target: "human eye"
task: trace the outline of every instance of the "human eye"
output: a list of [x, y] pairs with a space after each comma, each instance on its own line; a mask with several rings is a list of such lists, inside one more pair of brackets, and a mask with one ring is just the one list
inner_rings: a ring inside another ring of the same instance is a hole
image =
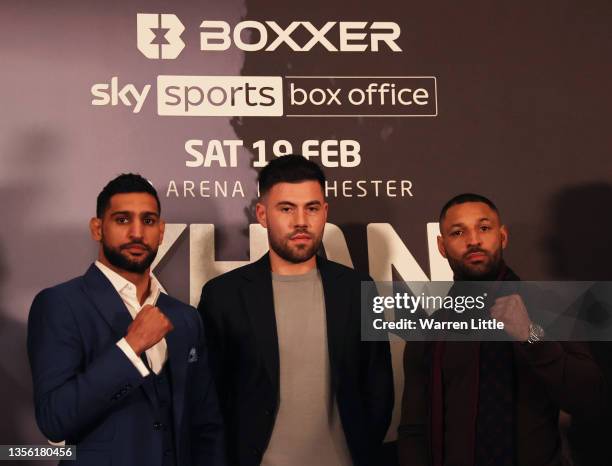
[[487, 225], [481, 225], [480, 228], [480, 230], [484, 232], [489, 231], [491, 230], [491, 226]]
[[129, 218], [127, 216], [121, 215], [115, 217], [115, 222], [119, 224], [126, 224], [129, 222]]
[[281, 206], [280, 209], [281, 212], [284, 213], [291, 213], [292, 211], [292, 207], [288, 206]]
[[312, 214], [317, 213], [320, 209], [320, 207], [316, 205], [311, 206], [307, 207], [307, 211]]
[[450, 232], [450, 236], [457, 237], [461, 236], [462, 232], [462, 230], [458, 229]]
[[156, 219], [153, 217], [147, 217], [143, 219], [143, 222], [146, 226], [147, 225], [151, 226], [156, 224]]

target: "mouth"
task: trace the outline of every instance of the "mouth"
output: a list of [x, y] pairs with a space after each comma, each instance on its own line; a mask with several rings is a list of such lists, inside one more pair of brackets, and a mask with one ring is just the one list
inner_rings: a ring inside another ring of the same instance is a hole
[[472, 262], [477, 262], [481, 261], [486, 260], [487, 256], [487, 254], [481, 251], [473, 251], [475, 252], [468, 253], [465, 257], [466, 260]]
[[139, 256], [147, 252], [148, 252], [148, 248], [145, 246], [141, 244], [129, 244], [121, 247], [121, 250], [127, 251], [129, 254]]
[[291, 236], [290, 239], [292, 241], [310, 241], [312, 236], [306, 233], [299, 233]]

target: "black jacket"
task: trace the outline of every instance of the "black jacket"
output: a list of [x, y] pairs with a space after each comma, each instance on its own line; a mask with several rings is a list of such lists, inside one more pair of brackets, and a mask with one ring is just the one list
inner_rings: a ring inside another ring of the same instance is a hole
[[[226, 424], [227, 444], [230, 464], [244, 466], [259, 465], [270, 440], [279, 404], [279, 357], [270, 262], [268, 253], [256, 262], [229, 272], [208, 282], [204, 287], [198, 309], [205, 323], [212, 367]], [[393, 405], [393, 380], [388, 342], [362, 342], [360, 332], [361, 280], [369, 280], [348, 267], [317, 257], [317, 266], [322, 278], [327, 319], [328, 347], [331, 371], [332, 392], [336, 399], [347, 443], [355, 466], [370, 466], [381, 445], [390, 422]]]

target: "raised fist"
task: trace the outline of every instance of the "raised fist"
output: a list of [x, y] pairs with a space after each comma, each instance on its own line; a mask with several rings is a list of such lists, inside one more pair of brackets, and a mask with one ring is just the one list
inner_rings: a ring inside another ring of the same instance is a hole
[[160, 341], [168, 333], [173, 330], [173, 326], [170, 321], [159, 308], [149, 305], [145, 305], [138, 313], [136, 317], [128, 328], [127, 334], [125, 338], [127, 342], [137, 355], [140, 356], [142, 352], [150, 348]]
[[531, 323], [527, 310], [521, 297], [516, 294], [497, 298], [490, 310], [490, 316], [504, 323], [504, 329], [506, 333], [516, 340], [524, 342], [529, 338], [530, 327]]

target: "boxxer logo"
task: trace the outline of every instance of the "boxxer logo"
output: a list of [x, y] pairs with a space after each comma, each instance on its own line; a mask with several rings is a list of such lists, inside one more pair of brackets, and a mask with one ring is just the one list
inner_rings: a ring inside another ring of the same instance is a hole
[[[379, 52], [384, 51], [403, 52], [397, 41], [402, 33], [398, 23], [383, 21], [329, 21], [321, 25], [315, 25], [308, 21], [293, 21], [283, 26], [274, 21], [241, 21], [236, 24], [218, 20], [204, 20], [199, 25], [200, 50], [204, 52], [216, 52], [228, 50], [232, 46], [246, 52], [273, 52], [284, 46], [295, 52], [308, 52], [315, 48], [321, 48], [329, 52]], [[176, 59], [186, 45], [180, 36], [186, 29], [175, 14], [137, 14], [138, 49], [149, 59]]]
[[176, 59], [186, 45], [180, 37], [185, 29], [183, 25], [176, 15], [172, 14], [137, 14], [137, 46], [144, 56], [150, 59]]

